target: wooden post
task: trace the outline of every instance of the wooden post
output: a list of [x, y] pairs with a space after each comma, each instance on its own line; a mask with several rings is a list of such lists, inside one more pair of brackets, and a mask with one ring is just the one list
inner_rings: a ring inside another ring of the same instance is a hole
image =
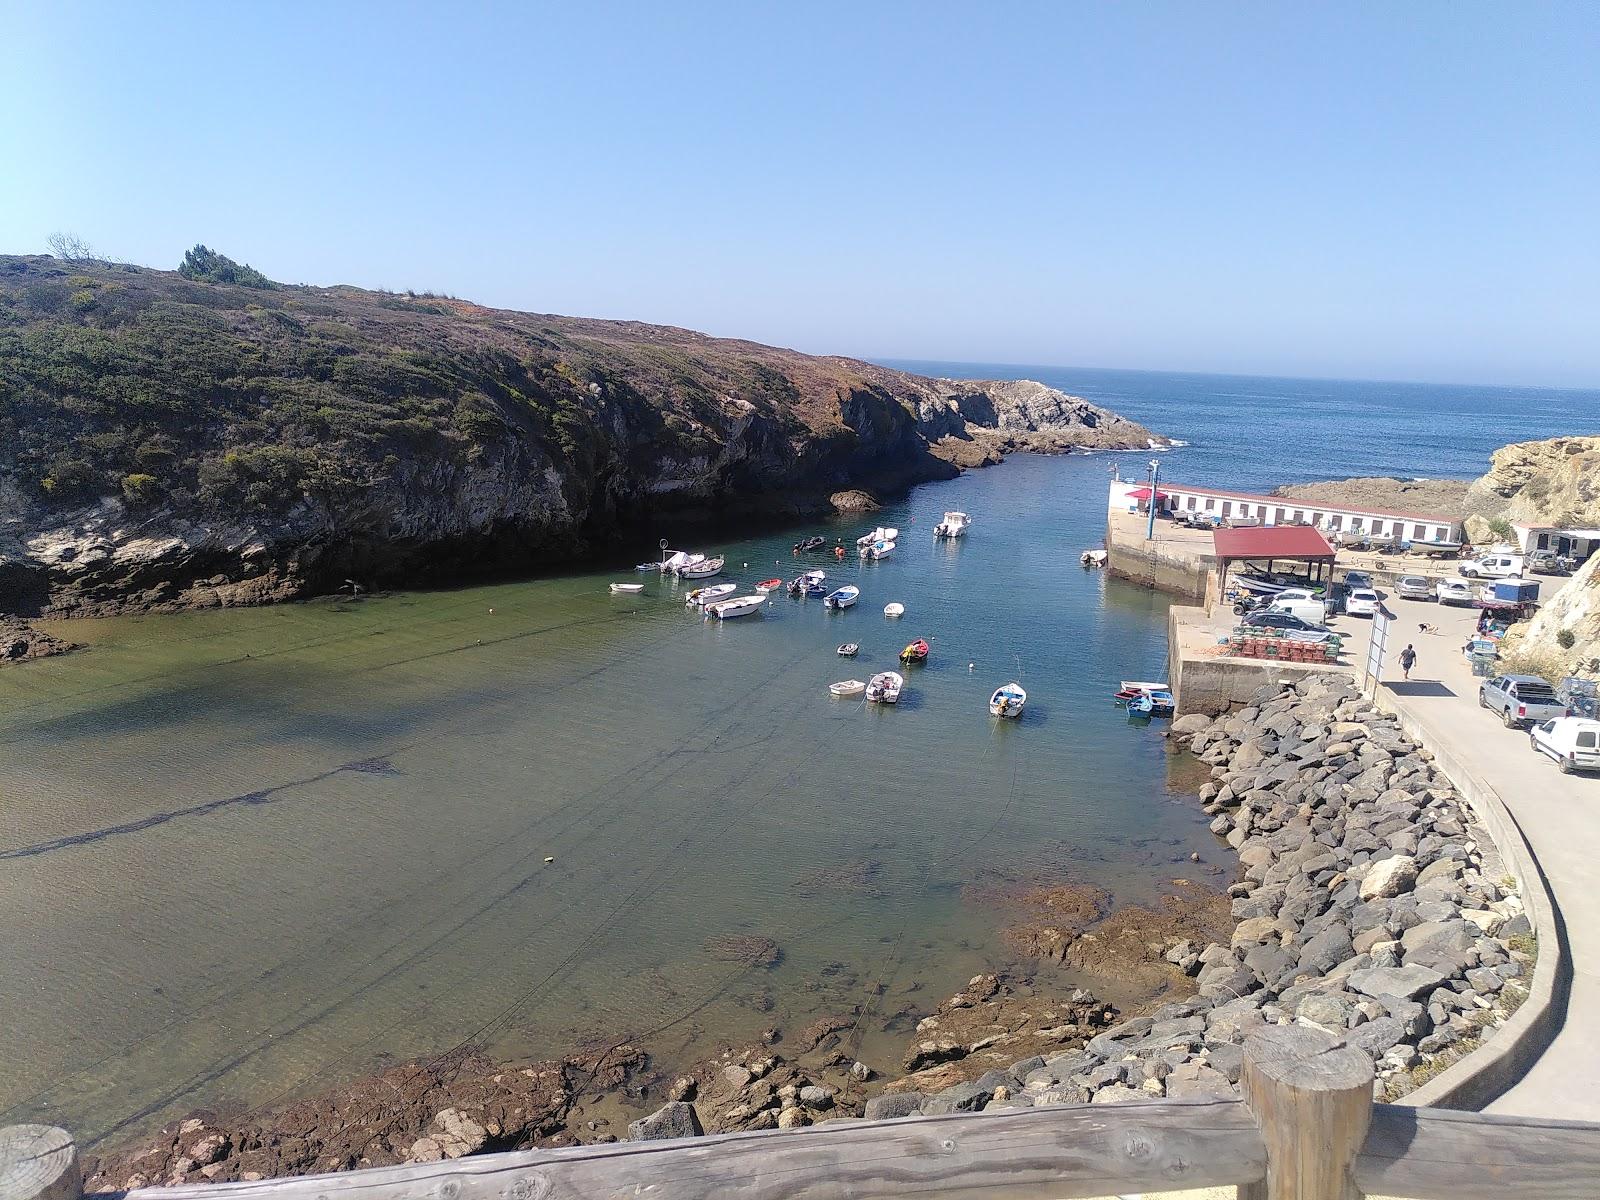
[[1325, 1031], [1307, 1027], [1283, 1026], [1266, 1029], [1250, 1037], [1245, 1044], [1241, 1093], [1261, 1133], [1268, 1156], [1265, 1182], [1239, 1188], [1239, 1200], [1360, 1200], [1362, 1194], [1353, 1181], [1352, 1167], [1367, 1135], [1373, 1108], [1373, 1065], [1367, 1054]]
[[34, 1124], [0, 1127], [0, 1200], [78, 1200], [82, 1195], [82, 1176], [78, 1162], [77, 1149], [71, 1135], [58, 1127]]

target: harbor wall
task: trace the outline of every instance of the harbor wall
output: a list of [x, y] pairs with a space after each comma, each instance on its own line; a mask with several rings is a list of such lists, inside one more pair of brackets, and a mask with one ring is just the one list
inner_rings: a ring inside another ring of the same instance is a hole
[[1118, 577], [1131, 582], [1196, 600], [1205, 600], [1209, 580], [1216, 564], [1215, 556], [1191, 552], [1155, 541], [1145, 541], [1141, 528], [1136, 536], [1115, 521], [1108, 521], [1105, 543], [1107, 554], [1107, 570]]
[[1261, 659], [1223, 657], [1209, 652], [1216, 640], [1206, 627], [1206, 612], [1203, 608], [1174, 605], [1168, 610], [1168, 681], [1176, 699], [1176, 715], [1201, 714], [1214, 717], [1251, 704], [1254, 692], [1262, 686], [1292, 684], [1310, 674], [1328, 674], [1331, 668], [1325, 665], [1300, 664]]

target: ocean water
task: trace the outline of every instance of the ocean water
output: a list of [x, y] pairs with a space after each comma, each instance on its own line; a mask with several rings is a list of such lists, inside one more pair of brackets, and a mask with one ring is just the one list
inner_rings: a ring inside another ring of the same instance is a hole
[[[1021, 457], [918, 490], [877, 515], [714, 544], [740, 583], [799, 572], [789, 545], [812, 531], [847, 541], [876, 521], [902, 528], [899, 550], [882, 563], [806, 561], [863, 588], [861, 605], [840, 615], [777, 593], [763, 614], [718, 626], [686, 612], [672, 583], [617, 568], [447, 591], [70, 624], [86, 652], [0, 671], [0, 1123], [44, 1119], [112, 1143], [199, 1106], [260, 1106], [407, 1058], [474, 1041], [509, 1059], [634, 1038], [669, 1060], [861, 1006], [852, 1045], [872, 1066], [892, 1068], [913, 1020], [977, 971], [1008, 965], [989, 888], [1065, 877], [1106, 886], [1122, 901], [1148, 901], [1182, 878], [1209, 880], [1187, 855], [1223, 860], [1191, 795], [1201, 777], [1108, 701], [1118, 679], [1163, 671], [1166, 599], [1079, 568], [1078, 553], [1101, 539], [1107, 470], [1144, 456]], [[1241, 487], [1350, 474], [1472, 475], [1495, 445], [1519, 438], [1600, 429], [1598, 395], [916, 364], [946, 374], [1031, 376], [1088, 396], [1192, 443], [1165, 456], [1167, 471]], [[827, 683], [890, 666], [899, 647], [920, 634], [935, 648], [895, 710], [830, 699]], [[1031, 694], [1021, 722], [994, 722], [985, 710], [991, 688], [1015, 677]], [[930, 531], [945, 508], [974, 515], [965, 540], [936, 544]], [[740, 961], [742, 939], [771, 939], [781, 956], [771, 967]], [[612, 597], [607, 582], [638, 579], [643, 596]], [[863, 645], [854, 663], [833, 654], [847, 639]], [[891, 599], [908, 606], [899, 622], [881, 615]]]
[[1235, 376], [1019, 365], [886, 360], [884, 364], [944, 378], [1031, 378], [1119, 412], [1158, 432], [1190, 443], [1163, 456], [1162, 472], [1172, 479], [1242, 490], [1269, 490], [1280, 485], [1359, 476], [1473, 478], [1485, 472], [1491, 452], [1508, 442], [1600, 433], [1600, 390], [1476, 386]]

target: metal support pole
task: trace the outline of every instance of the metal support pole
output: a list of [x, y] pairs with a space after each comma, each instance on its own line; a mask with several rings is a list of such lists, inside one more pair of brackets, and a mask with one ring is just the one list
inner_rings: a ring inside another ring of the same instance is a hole
[[1156, 508], [1158, 501], [1157, 485], [1159, 470], [1159, 460], [1153, 459], [1149, 462], [1150, 472], [1149, 494], [1148, 505], [1148, 516], [1146, 540], [1153, 540], [1153, 536]]

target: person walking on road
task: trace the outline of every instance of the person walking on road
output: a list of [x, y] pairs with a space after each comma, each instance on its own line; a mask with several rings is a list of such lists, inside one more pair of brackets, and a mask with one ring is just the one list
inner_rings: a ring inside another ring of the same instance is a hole
[[1404, 679], [1409, 680], [1410, 672], [1416, 661], [1416, 653], [1412, 644], [1408, 643], [1399, 655], [1399, 661], [1403, 671]]

